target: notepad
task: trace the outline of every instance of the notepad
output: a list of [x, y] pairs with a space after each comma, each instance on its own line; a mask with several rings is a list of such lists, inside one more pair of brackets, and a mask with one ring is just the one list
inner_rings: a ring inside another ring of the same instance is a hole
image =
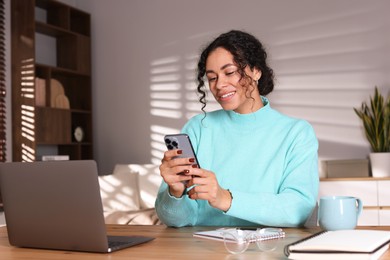
[[390, 236], [390, 231], [372, 230], [339, 230], [335, 231], [323, 231], [286, 246], [284, 251], [286, 256], [290, 259], [353, 259], [377, 259], [389, 248]]

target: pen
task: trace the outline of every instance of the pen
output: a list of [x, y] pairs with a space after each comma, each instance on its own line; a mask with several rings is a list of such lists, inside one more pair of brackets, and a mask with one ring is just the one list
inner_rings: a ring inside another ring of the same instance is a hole
[[233, 229], [238, 230], [244, 230], [255, 231], [259, 228], [253, 227], [239, 227], [235, 228], [219, 228], [216, 230], [229, 230]]

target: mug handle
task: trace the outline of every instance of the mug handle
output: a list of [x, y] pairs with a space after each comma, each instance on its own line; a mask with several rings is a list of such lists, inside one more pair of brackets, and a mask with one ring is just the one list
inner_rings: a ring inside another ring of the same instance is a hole
[[356, 198], [357, 204], [358, 204], [357, 207], [358, 205], [357, 212], [357, 217], [359, 217], [362, 211], [363, 205], [362, 201], [358, 198]]

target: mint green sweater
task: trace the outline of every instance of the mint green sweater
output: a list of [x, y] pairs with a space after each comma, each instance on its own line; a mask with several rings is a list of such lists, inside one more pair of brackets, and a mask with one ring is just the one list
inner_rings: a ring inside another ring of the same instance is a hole
[[213, 171], [216, 175], [220, 186], [231, 191], [233, 199], [230, 209], [226, 213], [210, 206], [206, 200], [192, 200], [186, 195], [180, 198], [175, 198], [169, 194], [167, 185], [164, 181], [160, 188], [155, 204], [157, 213], [161, 221], [167, 225], [176, 227], [197, 225], [202, 226], [269, 226], [292, 227], [302, 225], [309, 216], [316, 203], [319, 182], [318, 171], [318, 142], [312, 127], [305, 120], [297, 120], [282, 114], [271, 108], [268, 100], [262, 97], [265, 106], [254, 113], [248, 114], [238, 114], [233, 111], [220, 110], [207, 113], [206, 117], [202, 114], [196, 116], [189, 120], [182, 130], [190, 136], [201, 167]]

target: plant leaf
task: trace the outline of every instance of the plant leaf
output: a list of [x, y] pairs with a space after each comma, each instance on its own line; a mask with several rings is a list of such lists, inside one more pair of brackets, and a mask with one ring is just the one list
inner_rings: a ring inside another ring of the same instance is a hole
[[354, 108], [354, 110], [358, 117], [362, 120], [365, 132], [366, 137], [370, 144], [371, 148], [373, 152], [390, 152], [390, 95], [388, 95], [386, 101], [380, 92], [379, 92], [377, 87], [375, 87], [375, 92], [373, 97], [370, 97], [370, 102], [369, 107], [366, 102], [363, 102], [360, 109]]

